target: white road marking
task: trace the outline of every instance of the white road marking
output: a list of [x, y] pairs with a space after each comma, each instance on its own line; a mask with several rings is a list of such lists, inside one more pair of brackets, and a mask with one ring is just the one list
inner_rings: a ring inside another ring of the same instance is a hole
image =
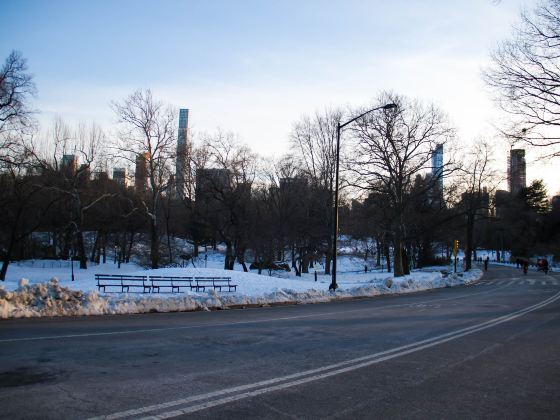
[[473, 293], [466, 293], [463, 295], [445, 298], [428, 300], [415, 303], [408, 303], [382, 306], [382, 307], [352, 309], [343, 311], [335, 311], [320, 313], [263, 319], [259, 320], [241, 321], [188, 325], [172, 327], [163, 327], [144, 329], [138, 329], [106, 332], [71, 334], [63, 335], [0, 339], [0, 343], [13, 342], [35, 341], [57, 339], [65, 339], [106, 336], [112, 336], [128, 334], [154, 332], [160, 332], [202, 328], [206, 328], [227, 326], [266, 323], [274, 321], [278, 321], [302, 319], [325, 316], [337, 315], [341, 313], [349, 313], [367, 311], [373, 311], [390, 308], [412, 306], [423, 303], [428, 303], [466, 298], [477, 295], [491, 293], [502, 288], [498, 288], [488, 291]]
[[[419, 351], [488, 329], [517, 318], [546, 306], [560, 299], [560, 291], [554, 295], [536, 304], [473, 326], [467, 327], [409, 344], [373, 354], [314, 369], [296, 373], [290, 375], [216, 391], [210, 393], [197, 395], [164, 403], [134, 409], [94, 418], [89, 420], [108, 419], [115, 419], [146, 414], [151, 412], [208, 399], [212, 400], [143, 418], [144, 419], [164, 419], [178, 416], [233, 402], [319, 380], [332, 376], [352, 371], [388, 360]], [[221, 398], [211, 399], [217, 397]]]

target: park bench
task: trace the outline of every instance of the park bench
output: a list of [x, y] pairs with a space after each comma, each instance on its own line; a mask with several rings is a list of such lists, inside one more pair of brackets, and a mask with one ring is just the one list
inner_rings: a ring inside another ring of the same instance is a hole
[[237, 285], [231, 283], [231, 277], [209, 277], [191, 276], [187, 277], [177, 276], [144, 276], [122, 275], [113, 275], [95, 274], [98, 290], [106, 292], [106, 288], [116, 287], [120, 287], [122, 292], [129, 292], [131, 288], [142, 288], [142, 292], [160, 293], [162, 289], [170, 289], [171, 293], [180, 293], [181, 289], [189, 289], [193, 291], [206, 291], [207, 288], [221, 291], [225, 290], [230, 291], [236, 291]]
[[227, 291], [236, 291], [237, 284], [231, 284], [231, 277], [194, 277], [195, 284], [194, 286], [196, 291], [204, 291], [208, 288], [212, 288], [216, 290], [222, 291], [222, 288], [227, 288]]
[[122, 293], [126, 292], [130, 292], [130, 288], [137, 289], [141, 288], [143, 293], [150, 292], [151, 288], [147, 276], [130, 275], [100, 274], [95, 274], [98, 290], [105, 292], [108, 287], [110, 292], [112, 288], [120, 288]]
[[231, 277], [202, 277], [196, 276], [190, 277], [168, 276], [150, 276], [149, 279], [151, 287], [153, 292], [160, 292], [160, 288], [170, 288], [172, 293], [176, 292], [180, 292], [181, 288], [188, 288], [195, 291], [204, 291], [208, 288], [212, 288], [216, 290], [223, 291], [225, 288], [228, 291], [236, 291], [237, 285], [231, 283]]
[[173, 294], [175, 291], [179, 293], [181, 288], [188, 288], [193, 291], [193, 277], [167, 276], [150, 276], [149, 279], [152, 290], [152, 292], [160, 293], [160, 288], [170, 288]]

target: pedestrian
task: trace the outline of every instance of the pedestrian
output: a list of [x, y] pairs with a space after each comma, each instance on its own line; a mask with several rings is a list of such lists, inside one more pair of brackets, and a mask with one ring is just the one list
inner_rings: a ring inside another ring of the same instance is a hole
[[484, 270], [487, 271], [488, 269], [489, 259], [488, 255], [484, 261]]
[[548, 265], [548, 261], [546, 258], [542, 260], [542, 268], [545, 274], [548, 274], [549, 264]]
[[527, 260], [526, 259], [523, 263], [523, 271], [526, 276], [528, 269], [528, 265], [529, 265]]

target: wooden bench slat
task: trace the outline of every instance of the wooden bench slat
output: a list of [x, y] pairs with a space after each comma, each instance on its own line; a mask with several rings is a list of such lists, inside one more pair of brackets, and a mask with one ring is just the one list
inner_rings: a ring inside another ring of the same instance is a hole
[[179, 294], [181, 288], [189, 287], [190, 290], [205, 291], [207, 287], [211, 287], [220, 291], [225, 287], [230, 291], [236, 291], [237, 285], [231, 283], [231, 277], [205, 276], [150, 276], [117, 274], [95, 274], [95, 278], [97, 282], [98, 290], [102, 290], [106, 293], [106, 287], [121, 287], [121, 292], [129, 292], [131, 287], [143, 287], [143, 293], [147, 292], [160, 292], [160, 288], [171, 288], [172, 294], [176, 290]]

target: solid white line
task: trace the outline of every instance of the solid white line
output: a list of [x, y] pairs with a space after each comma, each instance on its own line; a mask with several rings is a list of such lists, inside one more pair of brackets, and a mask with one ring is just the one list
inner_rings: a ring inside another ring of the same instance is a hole
[[13, 342], [35, 341], [55, 339], [66, 339], [92, 337], [121, 335], [128, 334], [165, 331], [170, 331], [201, 328], [220, 327], [224, 326], [253, 324], [289, 320], [302, 319], [325, 316], [337, 315], [343, 313], [349, 313], [367, 311], [372, 311], [389, 308], [412, 306], [420, 304], [451, 300], [461, 299], [481, 294], [487, 294], [502, 288], [498, 288], [488, 291], [472, 293], [467, 293], [463, 295], [446, 298], [428, 300], [419, 302], [390, 305], [380, 307], [352, 309], [343, 311], [335, 311], [320, 313], [316, 313], [305, 315], [297, 315], [285, 317], [246, 321], [240, 321], [217, 323], [200, 324], [172, 327], [162, 327], [146, 329], [140, 329], [106, 332], [73, 334], [50, 336], [15, 338], [0, 339], [0, 343]]
[[94, 419], [115, 419], [143, 414], [150, 412], [220, 396], [256, 388], [260, 389], [244, 392], [185, 408], [164, 413], [148, 418], [153, 419], [163, 419], [193, 412], [223, 404], [290, 387], [351, 371], [428, 348], [480, 331], [487, 329], [516, 318], [541, 308], [555, 301], [560, 299], [560, 291], [554, 295], [539, 303], [485, 322], [406, 345], [365, 356], [314, 369], [301, 372], [290, 375], [225, 389], [205, 394], [201, 394], [177, 400], [112, 414], [107, 416], [98, 417]]
[[[285, 389], [311, 382], [323, 379], [336, 375], [356, 370], [379, 363], [419, 351], [481, 331], [511, 320], [526, 314], [526, 312], [519, 314], [492, 324], [430, 343], [410, 349], [388, 355], [369, 361], [340, 369], [309, 377], [294, 381], [235, 395], [172, 411], [152, 416], [142, 418], [139, 420], [165, 419], [187, 414], [225, 404], [279, 390]], [[540, 309], [541, 306], [532, 310]]]

